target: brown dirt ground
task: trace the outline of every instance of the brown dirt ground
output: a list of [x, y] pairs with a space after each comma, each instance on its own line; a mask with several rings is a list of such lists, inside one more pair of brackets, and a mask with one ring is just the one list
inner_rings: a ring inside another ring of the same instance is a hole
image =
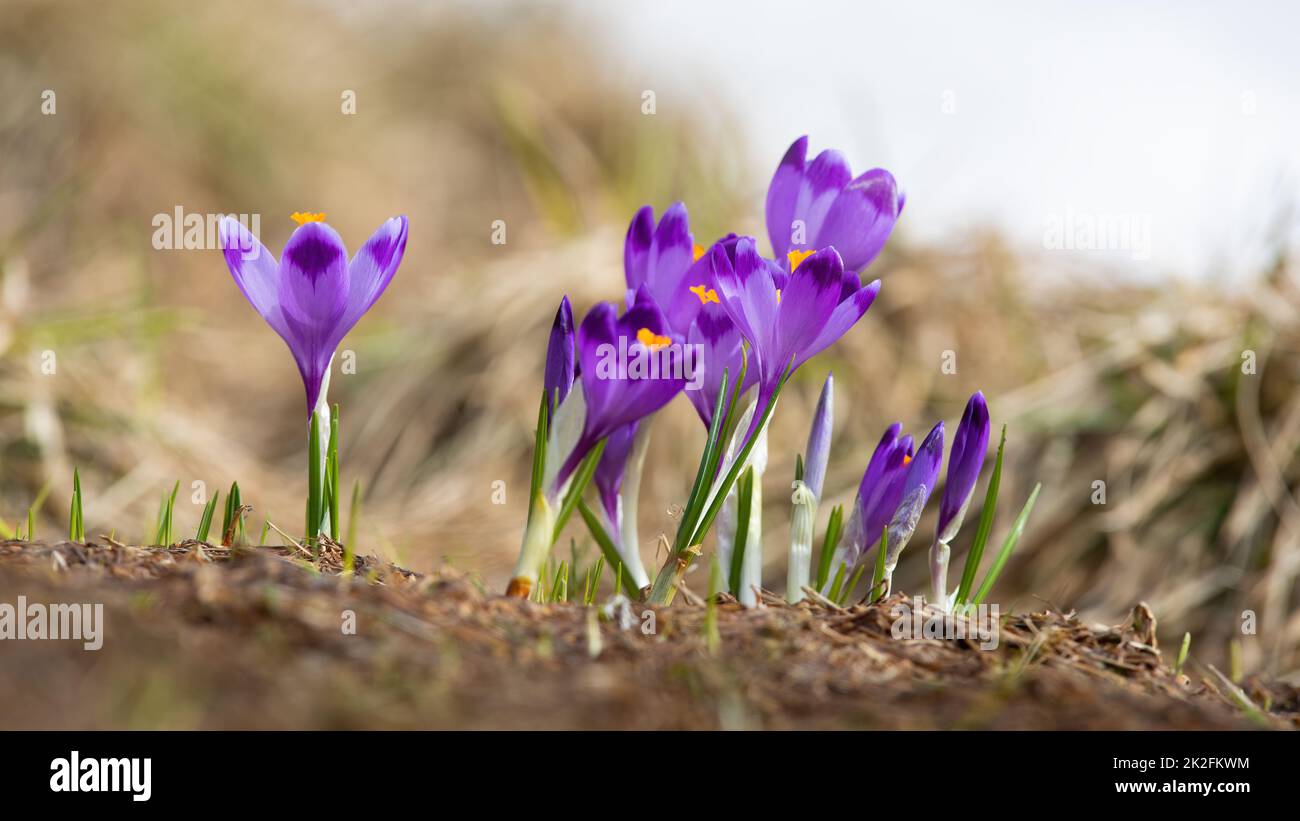
[[[1190, 676], [1176, 677], [1154, 641], [1154, 619], [1141, 604], [1125, 626], [1089, 627], [1070, 614], [1046, 612], [1005, 616], [999, 649], [981, 652], [974, 641], [892, 639], [890, 601], [842, 609], [809, 602], [791, 607], [770, 596], [768, 606], [749, 612], [726, 600], [717, 607], [720, 643], [712, 654], [705, 633], [707, 609], [687, 590], [671, 608], [656, 610], [654, 636], [641, 631], [643, 605], [633, 605], [637, 623], [627, 630], [595, 609], [569, 604], [544, 605], [500, 597], [453, 569], [423, 576], [371, 559], [360, 560], [356, 576], [340, 575], [340, 556], [332, 549], [316, 561], [294, 548], [222, 548], [190, 541], [168, 548], [138, 548], [103, 540], [92, 544], [0, 542], [0, 602], [103, 602], [104, 647], [89, 653], [76, 641], [7, 641], [0, 645], [0, 727], [11, 728], [867, 728], [1125, 729], [1300, 727], [1300, 690], [1280, 683], [1248, 678], [1235, 696], [1213, 670], [1189, 664]], [[342, 633], [343, 611], [356, 613], [356, 635]]]

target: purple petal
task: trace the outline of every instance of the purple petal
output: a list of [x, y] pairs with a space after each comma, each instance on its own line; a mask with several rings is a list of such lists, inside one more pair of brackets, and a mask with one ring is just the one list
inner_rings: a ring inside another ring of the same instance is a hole
[[278, 295], [288, 334], [287, 339], [302, 376], [307, 395], [308, 415], [314, 409], [323, 377], [338, 343], [346, 331], [342, 324], [348, 304], [348, 268], [346, 248], [335, 230], [323, 222], [309, 222], [298, 227], [287, 243], [280, 262]]
[[985, 399], [981, 392], [976, 392], [968, 401], [953, 441], [944, 492], [941, 498], [937, 533], [943, 534], [965, 508], [974, 489], [987, 454], [990, 431], [989, 413]]
[[348, 266], [349, 280], [344, 335], [369, 310], [382, 294], [394, 276], [403, 258], [408, 236], [408, 220], [404, 215], [389, 219], [380, 226], [355, 255]]
[[817, 246], [834, 245], [844, 258], [846, 270], [860, 272], [879, 254], [902, 212], [895, 179], [887, 170], [874, 169], [863, 174], [846, 187], [836, 198], [822, 218], [814, 240]]
[[[688, 343], [701, 353], [696, 366], [701, 371], [696, 378], [699, 387], [693, 389], [688, 381], [685, 392], [707, 429], [710, 425], [720, 391], [724, 371], [733, 386], [741, 371], [744, 359], [741, 334], [725, 311], [717, 304], [711, 303], [702, 307], [688, 332]], [[756, 382], [756, 369], [748, 369], [746, 373], [746, 384], [742, 386], [742, 393]]]
[[653, 211], [648, 205], [639, 210], [632, 220], [625, 243], [624, 259], [626, 283], [630, 292], [646, 286], [654, 299], [664, 308], [669, 305], [694, 261], [694, 247], [686, 209], [682, 202], [673, 203], [665, 212], [655, 227]]
[[815, 411], [805, 452], [804, 473], [803, 481], [816, 498], [820, 498], [830, 450], [833, 424], [833, 376], [828, 374]]
[[781, 291], [772, 350], [762, 352], [770, 361], [771, 368], [764, 371], [764, 385], [769, 384], [769, 377], [777, 379], [793, 359], [796, 365], [808, 358], [807, 350], [817, 338], [838, 306], [843, 278], [843, 264], [835, 249], [827, 249], [807, 258], [788, 278], [785, 289]]
[[648, 281], [650, 248], [653, 240], [655, 222], [653, 208], [647, 204], [637, 211], [630, 223], [625, 242], [624, 258], [625, 278], [629, 290], [634, 291]]
[[226, 216], [220, 222], [220, 239], [225, 260], [234, 280], [247, 300], [268, 323], [283, 337], [287, 334], [279, 302], [279, 265], [274, 256], [246, 229], [236, 219]]
[[575, 359], [576, 343], [571, 305], [567, 295], [563, 297], [555, 316], [548, 343], [544, 377], [544, 385], [551, 414], [567, 396], [575, 378]]
[[795, 211], [803, 178], [808, 137], [802, 136], [794, 141], [780, 162], [769, 186], [766, 202], [766, 223], [770, 241], [777, 260], [785, 259], [791, 247]]
[[632, 450], [639, 423], [634, 422], [615, 429], [607, 438], [607, 443], [599, 461], [592, 480], [597, 490], [608, 521], [613, 527], [609, 535], [614, 539], [617, 546], [621, 537], [621, 514], [619, 502], [619, 496], [627, 462]]
[[[812, 342], [805, 347], [796, 361], [796, 367], [831, 345], [846, 333], [868, 310], [879, 292], [881, 285], [880, 281], [876, 280], [852, 293], [847, 299], [843, 299], [835, 308]], [[847, 274], [856, 282], [856, 274]]]

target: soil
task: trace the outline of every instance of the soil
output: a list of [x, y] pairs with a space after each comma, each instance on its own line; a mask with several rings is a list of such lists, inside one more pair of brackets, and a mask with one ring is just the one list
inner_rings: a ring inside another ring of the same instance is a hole
[[88, 544], [0, 542], [0, 602], [103, 603], [103, 648], [88, 652], [79, 640], [0, 642], [0, 728], [398, 728], [1143, 729], [1300, 727], [1300, 690], [1280, 682], [1248, 677], [1239, 688], [1192, 657], [1181, 676], [1170, 669], [1178, 648], [1156, 647], [1153, 614], [1141, 604], [1123, 626], [1087, 626], [1069, 612], [1003, 614], [997, 649], [981, 649], [980, 639], [895, 638], [891, 631], [906, 595], [845, 608], [810, 600], [791, 607], [770, 594], [761, 608], [746, 611], [724, 594], [714, 608], [717, 632], [710, 639], [710, 608], [686, 589], [669, 608], [538, 603], [506, 598], [452, 568], [421, 575], [366, 557], [347, 575], [335, 545], [313, 557], [300, 547], [225, 548], [192, 541], [167, 548], [127, 546], [105, 539]]

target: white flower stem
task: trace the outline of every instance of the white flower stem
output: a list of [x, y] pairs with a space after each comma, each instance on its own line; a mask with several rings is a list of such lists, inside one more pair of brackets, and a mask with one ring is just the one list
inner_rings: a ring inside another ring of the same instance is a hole
[[761, 589], [763, 560], [762, 531], [762, 474], [755, 465], [753, 477], [753, 484], [744, 553], [742, 560], [740, 579], [740, 589], [736, 594], [742, 605], [748, 608], [756, 607], [758, 603], [758, 590]]
[[643, 589], [651, 584], [641, 558], [639, 546], [639, 532], [637, 520], [639, 492], [644, 464], [648, 447], [650, 428], [650, 418], [641, 421], [634, 438], [632, 449], [625, 468], [619, 495], [618, 552], [624, 563], [624, 568], [638, 589]]
[[936, 540], [930, 551], [930, 565], [932, 581], [933, 604], [947, 611], [947, 595], [946, 584], [950, 554], [950, 546], [945, 542]]
[[318, 432], [319, 468], [323, 486], [317, 490], [322, 494], [321, 519], [319, 531], [330, 538], [337, 537], [330, 530], [330, 516], [325, 504], [324, 483], [331, 430], [331, 417], [328, 396], [333, 357], [332, 355], [330, 361], [325, 370], [313, 413], [318, 416]]
[[507, 590], [507, 595], [522, 598], [528, 598], [536, 585], [539, 569], [551, 550], [555, 514], [543, 495], [539, 494], [533, 501], [523, 538], [520, 554]]

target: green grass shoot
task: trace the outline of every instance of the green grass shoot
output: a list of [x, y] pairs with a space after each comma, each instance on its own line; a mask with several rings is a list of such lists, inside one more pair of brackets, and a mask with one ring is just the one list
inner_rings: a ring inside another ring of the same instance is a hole
[[1185, 664], [1189, 653], [1191, 642], [1191, 632], [1185, 632], [1177, 658], [1174, 670], [1175, 677], [1180, 675]]
[[721, 591], [722, 583], [722, 569], [716, 553], [711, 558], [710, 567], [708, 597], [706, 605], [706, 616], [704, 624], [704, 633], [707, 650], [710, 655], [717, 655], [720, 649], [721, 639], [718, 623], [718, 596]]
[[205, 506], [197, 529], [195, 539], [201, 542], [207, 542], [208, 536], [220, 494], [217, 490]]
[[1041, 488], [1041, 482], [1034, 487], [1027, 501], [1014, 522], [993, 564], [989, 569], [978, 591], [971, 602], [977, 605], [981, 603], [992, 589], [1015, 547], [1022, 535]]
[[1003, 425], [993, 471], [990, 478], [975, 536], [966, 558], [961, 579], [955, 597], [955, 604], [964, 604], [968, 602], [971, 589], [990, 535], [996, 511], [1000, 485], [1007, 426]]
[[741, 579], [752, 505], [754, 477], [754, 469], [750, 465], [740, 477], [737, 492], [737, 517], [729, 573], [728, 588], [734, 594], [740, 596]]
[[78, 469], [74, 467], [73, 488], [69, 519], [69, 541], [76, 542], [85, 542], [82, 494]]
[[888, 526], [882, 528], [882, 533], [875, 560], [870, 591], [871, 602], [875, 602], [884, 597], [884, 589], [885, 567], [888, 548]]
[[174, 541], [174, 506], [179, 487], [179, 479], [169, 494], [163, 496], [160, 507], [155, 534], [155, 544], [162, 546], [170, 546]]
[[843, 520], [843, 506], [837, 505], [831, 510], [821, 550], [814, 587], [819, 591], [825, 588], [829, 576], [835, 550], [838, 546]]

